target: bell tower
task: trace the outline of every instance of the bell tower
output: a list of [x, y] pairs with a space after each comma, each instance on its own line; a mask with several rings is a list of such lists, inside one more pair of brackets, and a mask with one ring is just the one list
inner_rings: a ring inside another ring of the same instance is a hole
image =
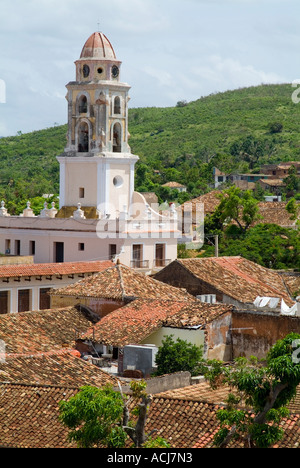
[[108, 38], [102, 32], [95, 32], [88, 39], [84, 45], [79, 59], [75, 62], [76, 70], [76, 80], [67, 84], [68, 119], [67, 144], [64, 153], [57, 158], [60, 164], [60, 208], [75, 207], [80, 203], [82, 207], [96, 208], [97, 216], [113, 216], [131, 205], [134, 187], [134, 166], [139, 157], [131, 155], [131, 151], [128, 141], [128, 107], [130, 86], [120, 80], [121, 65]]

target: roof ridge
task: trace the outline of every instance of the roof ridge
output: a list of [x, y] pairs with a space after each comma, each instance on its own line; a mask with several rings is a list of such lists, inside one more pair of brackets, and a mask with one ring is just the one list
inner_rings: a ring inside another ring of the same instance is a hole
[[122, 292], [122, 300], [124, 301], [126, 297], [126, 293], [123, 279], [121, 267], [122, 265], [118, 263], [116, 266], [116, 268], [119, 274], [121, 290]]

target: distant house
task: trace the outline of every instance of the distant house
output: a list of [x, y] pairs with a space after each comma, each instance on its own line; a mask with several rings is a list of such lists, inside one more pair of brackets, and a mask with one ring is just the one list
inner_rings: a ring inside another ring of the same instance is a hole
[[294, 166], [299, 177], [300, 177], [300, 161], [295, 161], [297, 162], [284, 162], [277, 164], [266, 165], [262, 166], [261, 170], [266, 174], [270, 176], [270, 178], [275, 179], [283, 179], [287, 177], [288, 177], [290, 168]]
[[260, 186], [265, 190], [277, 195], [279, 195], [281, 194], [283, 189], [286, 185], [283, 180], [279, 179], [260, 179], [259, 182]]
[[163, 187], [166, 187], [171, 189], [175, 189], [179, 191], [180, 192], [185, 192], [187, 191], [187, 187], [179, 183], [175, 182], [169, 182], [163, 185]]

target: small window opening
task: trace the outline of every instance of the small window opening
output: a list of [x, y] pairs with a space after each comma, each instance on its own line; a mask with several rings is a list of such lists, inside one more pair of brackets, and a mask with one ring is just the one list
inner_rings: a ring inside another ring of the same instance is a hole
[[121, 125], [118, 123], [114, 125], [113, 132], [113, 152], [121, 152]]
[[119, 97], [116, 97], [114, 101], [114, 114], [121, 114], [121, 102]]
[[78, 141], [78, 152], [88, 152], [89, 150], [89, 133], [88, 126], [86, 122], [82, 122], [79, 128]]
[[85, 196], [85, 189], [82, 187], [80, 187], [79, 190], [79, 198], [83, 199]]
[[80, 251], [84, 251], [85, 249], [85, 244], [83, 243], [79, 243], [78, 246], [78, 250]]
[[86, 96], [82, 96], [79, 101], [79, 113], [87, 113], [88, 108], [87, 104], [87, 100]]

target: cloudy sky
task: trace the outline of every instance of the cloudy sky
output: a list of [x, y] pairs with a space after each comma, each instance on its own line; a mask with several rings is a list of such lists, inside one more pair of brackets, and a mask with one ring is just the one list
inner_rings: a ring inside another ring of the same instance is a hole
[[99, 28], [112, 42], [118, 58], [123, 62], [121, 79], [131, 85], [131, 107], [174, 106], [180, 100], [192, 101], [211, 93], [266, 83], [291, 83], [300, 78], [300, 0], [84, 0], [0, 0], [0, 136], [15, 135], [18, 131], [27, 132], [66, 123], [67, 119], [66, 84], [75, 78], [74, 60], [78, 59], [86, 39]]

